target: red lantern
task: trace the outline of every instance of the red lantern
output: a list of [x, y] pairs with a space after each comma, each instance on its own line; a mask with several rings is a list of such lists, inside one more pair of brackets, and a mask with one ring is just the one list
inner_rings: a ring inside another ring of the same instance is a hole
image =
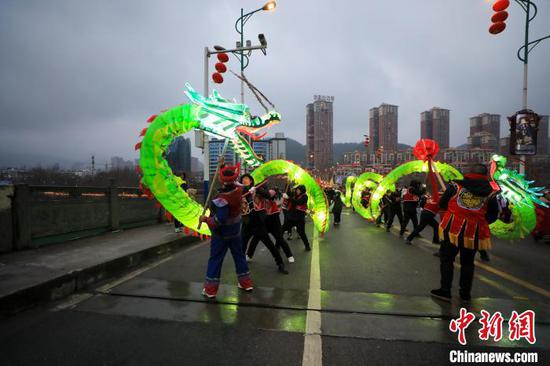
[[494, 23], [490, 26], [489, 31], [492, 34], [498, 34], [502, 32], [506, 28], [506, 24], [503, 22], [496, 22], [498, 23]]
[[229, 56], [225, 53], [220, 53], [216, 55], [218, 56], [217, 57], [219, 61], [223, 63], [228, 62], [229, 58]]
[[493, 4], [492, 8], [495, 12], [499, 12], [504, 10], [507, 9], [510, 4], [509, 0], [498, 0]]
[[505, 21], [508, 17], [508, 12], [505, 11], [510, 4], [510, 0], [499, 0], [493, 3], [492, 9], [496, 12], [492, 15], [491, 20], [492, 23], [488, 31], [492, 34], [498, 34], [505, 30], [506, 26]]
[[225, 73], [227, 70], [227, 68], [224, 63], [219, 62], [215, 64], [215, 69], [220, 73]]
[[497, 12], [492, 16], [491, 20], [493, 23], [504, 22], [508, 17], [508, 12], [504, 11], [499, 11], [501, 12]]
[[219, 84], [223, 83], [223, 76], [219, 73], [217, 72], [212, 74], [212, 78], [214, 82]]
[[439, 146], [435, 140], [427, 139], [421, 139], [417, 141], [417, 142], [413, 150], [413, 154], [417, 159], [422, 160], [432, 159], [436, 156], [439, 151]]

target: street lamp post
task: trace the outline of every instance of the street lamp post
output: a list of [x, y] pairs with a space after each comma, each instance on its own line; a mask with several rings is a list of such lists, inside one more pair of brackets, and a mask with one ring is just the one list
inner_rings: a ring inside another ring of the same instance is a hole
[[[250, 53], [254, 50], [260, 50], [266, 55], [267, 43], [263, 34], [259, 34], [260, 45], [254, 46], [250, 44], [244, 45], [244, 25], [249, 18], [255, 13], [263, 10], [270, 11], [276, 8], [276, 1], [269, 1], [260, 8], [246, 14], [241, 7], [241, 16], [237, 21], [235, 25], [236, 30], [241, 34], [241, 41], [236, 48], [227, 50], [219, 46], [215, 46], [213, 51], [206, 47], [204, 49], [204, 85], [203, 89], [205, 97], [208, 97], [209, 89], [209, 57], [214, 54], [225, 53], [231, 53], [235, 55], [239, 55], [241, 75], [241, 103], [244, 104], [244, 69], [248, 66]], [[202, 139], [202, 144], [204, 161], [203, 170], [203, 188], [206, 200], [206, 193], [209, 189], [210, 162], [209, 145], [209, 137], [203, 131], [195, 135], [195, 139]], [[245, 56], [245, 50], [249, 54]], [[240, 23], [240, 29], [238, 26]]]
[[[536, 17], [538, 10], [536, 4], [529, 0], [514, 0], [524, 10], [526, 15], [525, 26], [525, 32], [524, 45], [518, 49], [517, 54], [518, 59], [524, 63], [523, 72], [523, 85], [522, 98], [523, 110], [528, 109], [528, 58], [529, 52], [543, 40], [550, 38], [550, 35], [531, 41], [529, 41], [529, 23]], [[520, 158], [521, 161], [520, 166], [520, 173], [525, 175], [525, 155], [521, 155]]]
[[[248, 66], [249, 62], [249, 54], [245, 56], [244, 50], [245, 46], [244, 41], [244, 26], [248, 20], [252, 17], [252, 15], [260, 11], [271, 11], [275, 9], [277, 5], [276, 1], [275, 0], [269, 1], [262, 6], [262, 7], [248, 13], [244, 14], [244, 10], [245, 9], [241, 8], [241, 16], [237, 20], [235, 24], [235, 29], [240, 35], [240, 42], [237, 48], [243, 48], [240, 53], [240, 57], [241, 85], [241, 103], [245, 104], [244, 103], [244, 69]], [[265, 40], [260, 39], [260, 42], [265, 42]], [[265, 49], [261, 49], [264, 53], [265, 56]]]

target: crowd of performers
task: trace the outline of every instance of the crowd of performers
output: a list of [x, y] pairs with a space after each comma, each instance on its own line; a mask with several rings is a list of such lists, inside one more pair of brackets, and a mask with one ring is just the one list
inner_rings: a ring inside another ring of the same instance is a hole
[[[417, 180], [410, 180], [407, 185], [385, 193], [380, 202], [381, 213], [374, 221], [375, 225], [390, 232], [397, 216], [399, 235], [410, 246], [428, 225], [432, 230], [432, 242], [439, 245], [439, 250], [433, 254], [440, 258], [440, 288], [431, 291], [431, 296], [450, 301], [453, 276], [453, 266], [456, 256], [460, 253], [460, 285], [459, 294], [462, 300], [469, 301], [474, 277], [474, 260], [478, 250], [483, 261], [490, 261], [487, 250], [491, 249], [491, 237], [489, 225], [498, 219], [508, 222], [511, 218], [511, 212], [505, 201], [500, 199], [490, 181], [487, 166], [474, 163], [465, 174], [463, 179], [450, 181], [445, 187], [438, 187], [436, 192]], [[305, 186], [301, 185], [280, 190], [276, 186], [268, 187], [267, 181], [256, 183], [251, 175], [245, 173], [239, 177], [240, 166], [222, 166], [218, 177], [222, 185], [216, 197], [209, 203], [210, 216], [200, 216], [200, 221], [208, 224], [212, 234], [206, 279], [202, 295], [214, 299], [218, 290], [223, 260], [229, 249], [235, 263], [238, 281], [238, 287], [246, 291], [252, 291], [253, 285], [248, 264], [253, 259], [257, 246], [260, 242], [269, 250], [279, 273], [289, 274], [284, 262], [295, 263], [294, 255], [289, 243], [294, 228], [302, 241], [306, 252], [312, 250], [305, 229], [308, 197]], [[343, 206], [341, 190], [328, 187], [325, 191], [334, 218], [333, 222], [336, 227], [340, 225]], [[370, 206], [371, 191], [367, 189], [362, 192], [361, 204], [366, 208]], [[407, 230], [409, 223], [413, 224], [412, 231]], [[281, 225], [281, 211], [284, 219]], [[545, 200], [550, 198], [547, 192]]]
[[[223, 260], [229, 249], [234, 260], [238, 281], [238, 287], [246, 291], [252, 291], [253, 285], [248, 264], [253, 259], [257, 246], [261, 242], [268, 250], [273, 258], [278, 271], [282, 274], [289, 274], [280, 250], [288, 263], [295, 263], [295, 258], [287, 240], [291, 238], [293, 227], [304, 244], [305, 251], [312, 250], [305, 230], [305, 222], [308, 198], [305, 186], [301, 185], [292, 188], [288, 183], [286, 189], [281, 190], [276, 187], [268, 187], [267, 181], [256, 183], [251, 175], [245, 173], [239, 177], [240, 165], [235, 166], [224, 166], [220, 169], [219, 178], [222, 185], [217, 195], [210, 203], [210, 216], [200, 216], [200, 221], [209, 225], [212, 235], [206, 278], [202, 294], [210, 299], [216, 297], [219, 285]], [[281, 225], [281, 213], [282, 211], [284, 220]], [[288, 232], [287, 239], [283, 235]]]
[[[481, 260], [486, 261], [491, 260], [487, 251], [491, 248], [491, 237], [489, 225], [498, 219], [508, 223], [512, 216], [506, 201], [499, 198], [489, 179], [487, 166], [480, 164], [473, 164], [465, 173], [463, 179], [450, 182], [446, 187], [438, 187], [438, 194], [433, 194], [433, 190], [414, 178], [406, 185], [385, 193], [380, 202], [381, 213], [374, 221], [376, 226], [383, 227], [389, 233], [397, 216], [399, 226], [399, 236], [404, 239], [405, 243], [410, 245], [428, 225], [432, 230], [431, 242], [440, 245], [438, 251], [433, 254], [440, 258], [440, 288], [431, 291], [431, 295], [447, 301], [451, 299], [451, 290], [453, 278], [453, 264], [457, 255], [460, 254], [460, 270], [459, 295], [462, 300], [469, 301], [471, 297], [471, 292], [474, 275], [474, 258], [479, 251]], [[361, 203], [365, 208], [369, 207], [372, 191], [366, 188], [361, 194]], [[547, 191], [544, 201], [548, 201], [550, 195]], [[407, 230], [409, 223], [412, 223], [412, 231]]]

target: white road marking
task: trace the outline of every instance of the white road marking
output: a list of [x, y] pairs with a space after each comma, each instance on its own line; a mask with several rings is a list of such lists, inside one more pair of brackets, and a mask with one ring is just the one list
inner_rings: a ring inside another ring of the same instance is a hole
[[[303, 356], [302, 363], [303, 366], [322, 366], [322, 350], [321, 327], [321, 312], [318, 310], [308, 310], [306, 314], [306, 325]], [[310, 281], [308, 304], [308, 309], [321, 309], [320, 279], [319, 242], [319, 233], [314, 229], [311, 254]]]

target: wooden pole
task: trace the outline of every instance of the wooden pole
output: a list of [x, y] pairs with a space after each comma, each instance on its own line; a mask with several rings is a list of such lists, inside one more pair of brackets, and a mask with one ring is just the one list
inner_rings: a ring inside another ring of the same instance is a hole
[[[211, 182], [210, 188], [208, 193], [207, 198], [205, 201], [201, 217], [205, 215], [212, 195], [213, 189], [220, 171], [221, 165], [224, 160], [225, 155], [228, 145], [228, 141], [226, 138], [222, 152], [222, 154], [218, 164], [213, 178]], [[198, 229], [199, 231], [202, 225], [202, 222], [199, 222]], [[208, 161], [203, 163], [208, 164]]]

